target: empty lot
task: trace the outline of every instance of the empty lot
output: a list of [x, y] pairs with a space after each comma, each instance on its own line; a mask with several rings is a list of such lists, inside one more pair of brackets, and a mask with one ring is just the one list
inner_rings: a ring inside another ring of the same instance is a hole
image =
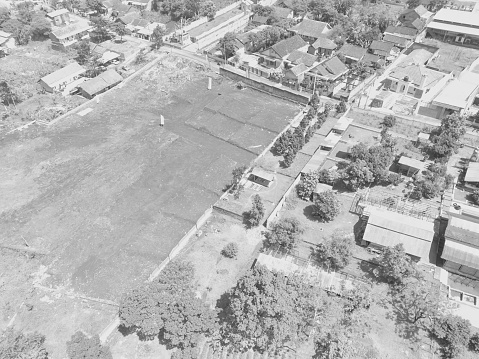
[[[50, 275], [44, 284], [71, 286], [76, 290], [92, 296], [117, 300], [121, 292], [145, 280], [149, 274], [166, 256], [202, 213], [218, 199], [235, 166], [250, 163], [291, 119], [299, 109], [293, 104], [250, 89], [238, 90], [232, 82], [209, 73], [201, 66], [169, 56], [151, 70], [124, 86], [102, 96], [101, 102], [89, 105], [94, 110], [82, 117], [75, 114], [47, 128], [32, 128], [5, 138], [0, 145], [3, 154], [0, 164], [3, 170], [0, 175], [0, 219], [1, 243], [21, 245], [24, 239], [32, 246], [50, 252], [43, 261]], [[212, 91], [206, 88], [208, 74], [214, 77]], [[159, 127], [159, 114], [165, 115], [165, 127]]]

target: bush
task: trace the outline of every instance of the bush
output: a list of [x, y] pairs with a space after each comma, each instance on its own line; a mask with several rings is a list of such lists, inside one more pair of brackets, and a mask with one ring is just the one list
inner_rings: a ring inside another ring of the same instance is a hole
[[341, 100], [341, 102], [336, 105], [336, 112], [339, 113], [345, 113], [347, 109], [347, 105], [346, 105], [345, 101]]
[[222, 249], [221, 254], [226, 257], [229, 258], [236, 258], [238, 253], [238, 246], [236, 243], [232, 242], [230, 242]]
[[392, 173], [388, 175], [388, 180], [392, 185], [397, 186], [402, 182], [403, 182], [403, 179], [401, 175], [396, 173]]
[[405, 252], [403, 244], [401, 243], [393, 247], [386, 247], [382, 253], [378, 261], [380, 265], [378, 268], [378, 274], [389, 283], [396, 284], [400, 284], [414, 273], [415, 268], [409, 256]]
[[448, 314], [447, 315], [436, 319], [432, 331], [434, 335], [438, 338], [441, 344], [444, 357], [449, 358], [457, 357], [461, 353], [462, 353], [469, 341], [471, 336], [471, 327], [469, 321], [455, 315]]
[[287, 218], [279, 222], [274, 224], [270, 232], [264, 232], [265, 238], [265, 245], [271, 246], [278, 245], [286, 249], [291, 249], [295, 247], [299, 239], [299, 235], [303, 233], [303, 230], [298, 220], [293, 218]]
[[79, 331], [72, 335], [71, 340], [67, 342], [67, 354], [70, 359], [112, 359], [112, 355], [108, 346], [103, 346], [98, 335], [93, 336], [90, 338], [86, 336], [83, 332]]
[[469, 349], [474, 352], [479, 353], [479, 333], [474, 333], [476, 334], [472, 335], [469, 341]]
[[475, 190], [471, 196], [472, 201], [474, 204], [479, 205], [479, 190]]
[[352, 252], [354, 244], [352, 236], [335, 233], [328, 239], [322, 243], [317, 246], [316, 253], [317, 259], [322, 263], [335, 270], [341, 269], [348, 265], [353, 253]]
[[318, 172], [316, 171], [312, 171], [310, 172], [302, 175], [301, 179], [299, 183], [296, 188], [298, 196], [302, 199], [305, 200], [310, 200], [312, 194], [315, 189], [318, 182]]
[[327, 222], [333, 220], [337, 216], [338, 216], [341, 211], [341, 204], [332, 190], [328, 190], [318, 194], [314, 204], [313, 215], [318, 216], [322, 221]]
[[430, 181], [431, 180], [426, 180], [419, 182], [417, 186], [418, 189], [421, 193], [422, 197], [429, 199], [433, 198], [439, 195], [439, 192], [443, 189], [438, 183]]
[[396, 117], [393, 115], [386, 115], [383, 120], [382, 125], [387, 128], [391, 128], [394, 127], [397, 121]]

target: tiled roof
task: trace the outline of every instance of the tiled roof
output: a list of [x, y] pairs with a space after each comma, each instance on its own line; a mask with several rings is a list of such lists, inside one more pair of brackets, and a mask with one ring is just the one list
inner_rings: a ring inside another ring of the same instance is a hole
[[313, 48], [317, 49], [319, 48], [324, 49], [328, 49], [332, 50], [336, 49], [337, 45], [331, 40], [327, 38], [323, 37], [319, 37], [312, 45]]
[[363, 62], [367, 64], [380, 63], [381, 58], [377, 55], [366, 53], [362, 60], [362, 62]]
[[268, 17], [264, 16], [254, 15], [252, 19], [252, 22], [264, 24], [266, 24], [268, 20]]
[[144, 28], [148, 26], [150, 22], [147, 20], [139, 18], [136, 18], [131, 21], [130, 25], [137, 27], [142, 27]]
[[401, 26], [388, 26], [386, 30], [385, 29], [385, 33], [397, 34], [404, 35], [412, 37], [416, 36], [417, 32], [417, 30], [412, 28]]
[[315, 21], [315, 20], [304, 19], [303, 21], [289, 29], [290, 31], [294, 32], [299, 35], [315, 38], [318, 38], [325, 34], [329, 29], [329, 25], [324, 22]]
[[348, 69], [345, 64], [343, 64], [339, 58], [336, 56], [320, 64], [310, 71], [311, 72], [327, 78], [333, 78], [346, 72]]
[[118, 83], [123, 80], [122, 76], [117, 73], [114, 69], [111, 69], [106, 71], [94, 78], [90, 80], [85, 82], [79, 86], [82, 89], [87, 93], [91, 95], [94, 95], [100, 92], [104, 89], [110, 86]]
[[309, 67], [310, 67], [317, 61], [317, 57], [308, 53], [303, 52], [298, 50], [294, 50], [288, 57], [287, 60], [290, 61], [295, 64], [300, 64], [302, 63]]
[[308, 68], [305, 64], [301, 63], [301, 64], [295, 66], [290, 69], [293, 74], [297, 76], [298, 75], [307, 71], [308, 69]]
[[283, 5], [288, 8], [290, 9], [294, 9], [295, 6], [294, 1], [295, 0], [281, 0], [277, 2], [277, 5]]
[[401, 80], [405, 80], [407, 77], [408, 82], [412, 83], [419, 87], [424, 76], [425, 80], [423, 87], [429, 87], [445, 76], [443, 73], [438, 72], [428, 69], [424, 66], [414, 64], [403, 67], [397, 67], [391, 71], [389, 76], [396, 79]]
[[366, 54], [367, 50], [361, 47], [353, 45], [348, 44], [344, 44], [339, 51], [339, 53], [343, 54], [344, 56], [349, 57], [356, 59], [360, 59]]
[[383, 38], [383, 41], [391, 42], [392, 43], [399, 46], [404, 47], [406, 46], [409, 40], [403, 37], [393, 35], [389, 34], [385, 34]]
[[81, 74], [86, 72], [86, 70], [76, 62], [74, 62], [40, 79], [44, 82], [44, 83], [51, 87], [55, 86], [56, 84], [65, 80]]
[[92, 29], [92, 27], [88, 22], [82, 21], [80, 22], [74, 23], [64, 27], [59, 28], [53, 31], [52, 32], [52, 33], [55, 37], [59, 39], [63, 39], [80, 33]]
[[272, 46], [271, 49], [275, 51], [282, 58], [293, 52], [294, 50], [298, 50], [298, 49], [307, 45], [307, 44], [300, 36], [296, 35], [294, 36], [283, 40]]
[[60, 15], [65, 14], [70, 12], [66, 9], [58, 9], [60, 10], [53, 11], [49, 13], [46, 14], [47, 17], [53, 18]]
[[406, 24], [405, 25], [405, 26], [419, 30], [423, 28], [424, 26], [424, 22], [420, 19], [418, 18], [413, 21]]
[[388, 53], [393, 49], [394, 45], [393, 43], [384, 41], [376, 40], [374, 40], [371, 44], [369, 48], [369, 49], [374, 50], [380, 50]]

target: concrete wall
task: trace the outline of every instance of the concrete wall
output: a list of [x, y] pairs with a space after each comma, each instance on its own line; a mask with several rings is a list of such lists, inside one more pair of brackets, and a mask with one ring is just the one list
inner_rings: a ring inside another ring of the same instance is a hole
[[294, 102], [303, 104], [307, 104], [310, 98], [310, 94], [301, 92], [295, 91], [286, 87], [276, 87], [274, 83], [260, 77], [250, 74], [249, 77], [246, 77], [246, 72], [229, 66], [222, 66], [220, 69], [220, 74], [229, 78], [236, 81], [241, 81], [247, 85], [252, 87], [258, 90], [263, 91], [275, 96]]
[[267, 219], [265, 223], [266, 228], [271, 228], [272, 223], [274, 223], [274, 222], [277, 217], [279, 212], [282, 208], [286, 199], [291, 192], [296, 186], [299, 182], [301, 178], [301, 172], [300, 172], [291, 185], [281, 198], [281, 199], [273, 210], [269, 217]]

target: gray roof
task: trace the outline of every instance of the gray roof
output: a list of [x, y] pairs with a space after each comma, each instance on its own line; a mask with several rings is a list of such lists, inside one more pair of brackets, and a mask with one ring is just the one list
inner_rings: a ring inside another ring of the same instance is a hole
[[468, 182], [479, 182], [479, 162], [470, 162], [467, 169], [465, 177], [465, 181]]
[[376, 40], [374, 40], [369, 47], [369, 49], [374, 50], [379, 50], [384, 51], [389, 53], [393, 49], [394, 45], [393, 43], [384, 41]]
[[417, 33], [417, 30], [412, 28], [401, 26], [388, 26], [385, 31], [385, 33], [398, 34], [404, 35], [406, 36], [415, 37]]
[[111, 69], [106, 71], [94, 78], [81, 84], [79, 87], [84, 91], [90, 95], [94, 95], [102, 91], [106, 88], [119, 83], [123, 80], [122, 76], [117, 73], [114, 69]]
[[327, 38], [323, 37], [319, 37], [311, 46], [316, 49], [320, 48], [323, 49], [328, 49], [332, 50], [336, 49], [337, 45], [331, 40]]
[[40, 79], [44, 82], [44, 83], [51, 87], [55, 86], [56, 84], [75, 76], [77, 76], [86, 72], [86, 70], [76, 62], [74, 62]]
[[383, 38], [383, 41], [391, 42], [392, 43], [400, 46], [405, 47], [409, 41], [407, 38], [402, 37], [390, 34], [385, 34]]
[[443, 259], [474, 268], [479, 270], [479, 223], [473, 220], [467, 219], [460, 215], [452, 215], [452, 214], [445, 232], [445, 245], [441, 256]]
[[347, 57], [353, 58], [359, 60], [367, 53], [367, 49], [357, 46], [348, 44], [344, 44], [339, 51], [339, 53], [343, 54], [346, 58]]
[[426, 163], [415, 159], [404, 156], [401, 156], [398, 162], [399, 164], [422, 171], [424, 168], [425, 164]]
[[287, 60], [293, 62], [291, 63], [299, 64], [303, 64], [309, 67], [313, 65], [317, 60], [317, 57], [314, 55], [297, 50], [294, 50], [287, 58]]
[[280, 18], [287, 18], [292, 14], [292, 10], [288, 8], [284, 8], [275, 6], [272, 6], [274, 15]]
[[298, 49], [307, 45], [307, 44], [300, 36], [296, 35], [295, 36], [285, 39], [277, 43], [270, 48], [275, 51], [279, 56], [283, 58], [294, 51], [294, 50], [298, 50]]
[[55, 37], [59, 39], [63, 39], [68, 37], [73, 36], [82, 32], [87, 31], [93, 28], [89, 23], [84, 21], [79, 22], [68, 25], [64, 27], [61, 27], [53, 31], [52, 32], [52, 33]]
[[315, 38], [318, 38], [324, 35], [329, 30], [329, 26], [327, 23], [308, 19], [304, 19], [303, 21], [289, 29], [290, 31], [294, 32], [299, 35]]
[[70, 12], [66, 9], [58, 9], [60, 10], [53, 11], [49, 13], [46, 14], [47, 17], [53, 18], [60, 15], [65, 14]]

